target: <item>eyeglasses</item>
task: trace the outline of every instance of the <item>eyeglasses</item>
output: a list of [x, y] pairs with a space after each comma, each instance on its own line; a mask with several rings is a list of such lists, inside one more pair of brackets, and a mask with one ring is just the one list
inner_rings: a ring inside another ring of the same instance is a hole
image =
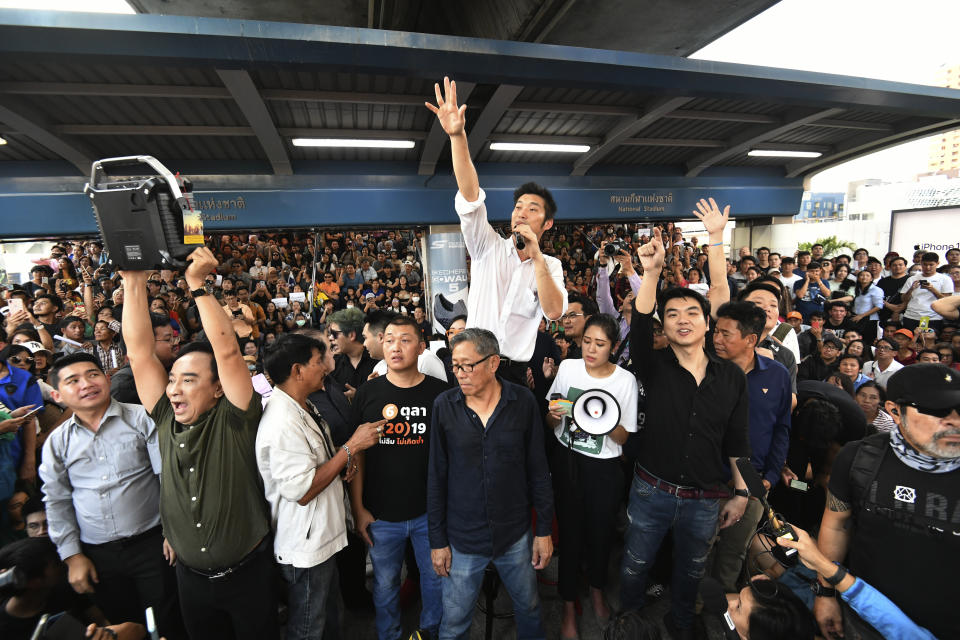
[[586, 314], [582, 312], [570, 312], [566, 314], [565, 314], [560, 317], [560, 320], [563, 320], [572, 319], [579, 316], [583, 316]]
[[331, 329], [328, 330], [329, 335], [332, 339], [336, 339], [344, 332]]
[[156, 339], [155, 342], [168, 342], [172, 345], [177, 345], [180, 341], [180, 336], [174, 335], [169, 338], [161, 339]]
[[456, 364], [457, 363], [452, 364], [452, 368], [455, 374], [461, 371], [468, 373], [472, 373], [475, 367], [480, 364], [487, 360], [495, 354], [489, 354], [489, 355], [476, 362], [472, 363]]
[[895, 349], [885, 345], [879, 345], [875, 347], [876, 352], [883, 351], [891, 351]]
[[35, 358], [27, 356], [12, 356], [8, 359], [14, 364], [33, 363]]
[[908, 406], [914, 407], [918, 412], [938, 418], [945, 418], [953, 412], [955, 411], [960, 415], [960, 406], [941, 408], [931, 408], [922, 406], [915, 403], [909, 403]]

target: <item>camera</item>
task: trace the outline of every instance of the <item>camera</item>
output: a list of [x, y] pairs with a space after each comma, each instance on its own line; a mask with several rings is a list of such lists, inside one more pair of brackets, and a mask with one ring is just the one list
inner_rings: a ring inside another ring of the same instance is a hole
[[619, 255], [621, 250], [625, 251], [628, 250], [626, 245], [623, 241], [619, 240], [615, 240], [607, 243], [604, 247], [604, 253], [606, 256], [613, 257]]

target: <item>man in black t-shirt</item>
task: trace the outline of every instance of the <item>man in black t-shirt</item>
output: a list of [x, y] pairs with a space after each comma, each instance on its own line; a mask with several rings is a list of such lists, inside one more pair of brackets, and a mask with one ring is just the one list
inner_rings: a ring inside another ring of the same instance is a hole
[[[945, 366], [937, 364], [915, 364], [900, 370], [888, 380], [886, 407], [898, 428], [846, 444], [834, 461], [818, 544], [821, 551], [833, 562], [848, 562], [849, 570], [886, 596], [914, 622], [940, 638], [955, 637], [960, 624], [960, 608], [945, 606], [944, 594], [955, 592], [955, 578], [960, 572], [960, 525], [956, 518], [960, 504], [960, 374]], [[848, 638], [881, 638], [880, 634], [848, 609], [842, 613], [839, 601], [828, 591], [817, 596], [813, 610], [825, 636], [841, 632]], [[828, 588], [827, 576], [819, 576], [821, 587]]]
[[831, 331], [839, 338], [843, 338], [846, 332], [856, 330], [856, 326], [849, 318], [849, 309], [844, 302], [831, 302], [826, 305], [825, 309], [827, 316], [822, 329]]
[[884, 304], [879, 313], [879, 317], [881, 326], [890, 320], [895, 313], [899, 314], [905, 306], [902, 302], [900, 291], [909, 276], [907, 272], [907, 262], [905, 258], [895, 257], [890, 262], [891, 275], [881, 278], [877, 284], [884, 293]]
[[418, 371], [418, 356], [426, 349], [421, 332], [414, 318], [398, 315], [388, 323], [384, 332], [382, 346], [388, 374], [373, 379], [360, 387], [353, 403], [354, 423], [358, 425], [370, 421], [387, 420], [379, 445], [357, 456], [360, 468], [350, 487], [353, 512], [357, 529], [368, 545], [374, 573], [373, 599], [376, 610], [377, 634], [379, 638], [399, 638], [401, 633], [399, 598], [401, 569], [408, 538], [412, 544], [420, 572], [422, 604], [420, 627], [435, 637], [442, 617], [442, 589], [439, 576], [433, 571], [428, 534], [426, 494], [429, 453], [429, 428], [434, 399], [448, 388], [447, 383]]

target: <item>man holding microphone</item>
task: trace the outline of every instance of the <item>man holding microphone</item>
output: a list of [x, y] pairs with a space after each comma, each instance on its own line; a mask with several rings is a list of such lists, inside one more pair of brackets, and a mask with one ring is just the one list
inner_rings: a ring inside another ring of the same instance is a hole
[[498, 375], [515, 383], [524, 384], [528, 363], [533, 353], [541, 315], [555, 321], [566, 311], [567, 301], [560, 261], [541, 252], [539, 241], [544, 232], [552, 227], [556, 206], [549, 190], [532, 182], [524, 184], [514, 192], [514, 207], [511, 218], [512, 237], [503, 239], [488, 222], [484, 191], [480, 188], [477, 172], [472, 162], [465, 126], [466, 104], [457, 106], [456, 83], [444, 77], [444, 95], [435, 84], [436, 104], [424, 103], [437, 117], [450, 139], [453, 167], [459, 191], [455, 201], [465, 243], [471, 258], [471, 289], [468, 301], [468, 327], [480, 327], [492, 331], [500, 344], [501, 357]]

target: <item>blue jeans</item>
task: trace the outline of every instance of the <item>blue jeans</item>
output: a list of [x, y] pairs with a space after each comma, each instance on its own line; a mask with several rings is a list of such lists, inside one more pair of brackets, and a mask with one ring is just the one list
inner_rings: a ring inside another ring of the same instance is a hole
[[425, 514], [412, 520], [397, 522], [377, 520], [370, 524], [369, 531], [374, 544], [369, 550], [374, 576], [373, 599], [376, 612], [376, 627], [379, 640], [398, 640], [401, 636], [401, 621], [399, 598], [401, 570], [404, 559], [407, 539], [411, 540], [420, 574], [420, 583], [422, 606], [419, 627], [435, 635], [443, 613], [440, 579], [433, 569], [428, 536], [427, 516]]
[[288, 617], [285, 640], [331, 640], [340, 638], [340, 624], [337, 597], [337, 568], [335, 557], [331, 558], [311, 568], [299, 568], [284, 564], [280, 565], [281, 574], [288, 588]]
[[655, 559], [663, 538], [668, 530], [673, 529], [674, 539], [674, 558], [671, 589], [671, 613], [677, 628], [688, 628], [693, 625], [694, 609], [699, 583], [705, 572], [707, 558], [718, 529], [719, 499], [681, 499], [660, 490], [634, 475], [628, 509], [629, 525], [626, 538], [621, 568], [621, 610], [639, 609], [643, 607], [648, 572]]
[[536, 574], [531, 563], [532, 555], [532, 533], [529, 531], [501, 555], [494, 558], [490, 556], [460, 553], [451, 545], [452, 558], [449, 578], [443, 579], [443, 619], [440, 631], [440, 640], [462, 640], [468, 638], [471, 624], [485, 569], [492, 562], [512, 599], [519, 640], [543, 640], [545, 636], [542, 624]]

